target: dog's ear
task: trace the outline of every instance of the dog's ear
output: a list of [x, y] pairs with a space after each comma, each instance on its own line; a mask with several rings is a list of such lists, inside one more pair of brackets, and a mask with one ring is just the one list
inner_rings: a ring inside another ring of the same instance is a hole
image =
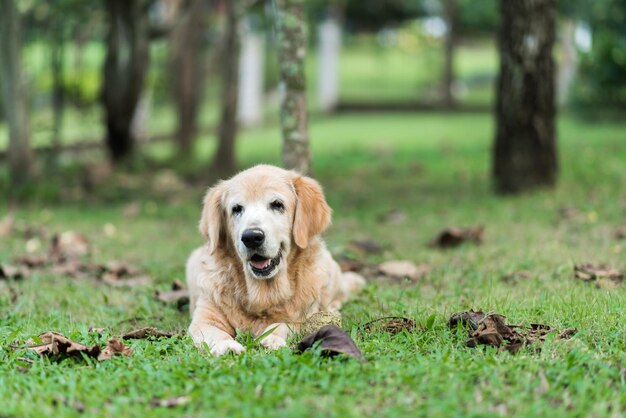
[[316, 181], [308, 177], [297, 175], [293, 178], [293, 183], [297, 198], [293, 227], [293, 235], [296, 245], [301, 248], [306, 248], [313, 237], [323, 232], [329, 226], [331, 219], [331, 210], [326, 201], [321, 187]]
[[225, 187], [223, 181], [217, 185], [209, 189], [206, 194], [203, 201], [203, 208], [199, 226], [200, 233], [208, 240], [209, 253], [214, 253], [218, 246], [225, 244], [226, 237], [225, 222], [225, 216], [222, 202]]

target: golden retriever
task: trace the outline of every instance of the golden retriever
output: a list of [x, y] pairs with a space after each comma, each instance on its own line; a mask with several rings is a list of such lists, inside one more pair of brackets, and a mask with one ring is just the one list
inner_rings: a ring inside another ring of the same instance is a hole
[[208, 243], [193, 252], [187, 262], [186, 271], [192, 319], [189, 331], [196, 346], [202, 347], [206, 344], [212, 354], [218, 356], [229, 352], [240, 354], [246, 349], [233, 338], [237, 330], [249, 330], [255, 337], [268, 333], [260, 342], [264, 347], [275, 350], [285, 345], [289, 334], [299, 329], [300, 321], [318, 311], [337, 311], [351, 294], [361, 289], [365, 283], [362, 277], [354, 273], [342, 273], [319, 235], [330, 225], [331, 212], [319, 184], [311, 178], [273, 166], [258, 165], [210, 188], [205, 196], [199, 228]]

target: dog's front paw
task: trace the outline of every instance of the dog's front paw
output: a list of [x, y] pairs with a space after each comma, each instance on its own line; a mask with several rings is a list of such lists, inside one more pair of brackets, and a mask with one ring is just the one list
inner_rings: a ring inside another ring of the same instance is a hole
[[233, 352], [235, 354], [240, 354], [244, 352], [245, 348], [239, 343], [232, 339], [230, 340], [224, 340], [217, 342], [211, 346], [210, 351], [212, 355], [216, 356], [220, 356], [225, 354], [229, 352]]
[[270, 335], [266, 337], [261, 341], [261, 345], [271, 350], [276, 350], [287, 345], [286, 341], [284, 338], [271, 334]]

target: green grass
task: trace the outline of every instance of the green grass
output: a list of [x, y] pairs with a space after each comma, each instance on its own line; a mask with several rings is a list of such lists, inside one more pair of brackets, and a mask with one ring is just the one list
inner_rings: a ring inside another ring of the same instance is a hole
[[[401, 416], [562, 416], [619, 417], [626, 414], [626, 286], [608, 291], [574, 280], [571, 265], [582, 262], [607, 262], [624, 269], [625, 242], [613, 239], [613, 228], [626, 222], [626, 133], [625, 124], [586, 124], [564, 116], [559, 123], [561, 174], [557, 189], [508, 198], [493, 196], [489, 183], [489, 153], [493, 127], [490, 115], [376, 115], [366, 114], [312, 120], [312, 133], [316, 175], [323, 184], [334, 213], [334, 224], [325, 236], [333, 253], [340, 254], [352, 239], [371, 238], [389, 246], [386, 253], [367, 260], [408, 259], [433, 266], [431, 273], [414, 285], [390, 285], [371, 281], [363, 292], [344, 308], [344, 328], [351, 333], [368, 361], [326, 361], [315, 355], [296, 356], [287, 348], [273, 354], [252, 346], [242, 357], [212, 358], [197, 351], [187, 336], [155, 341], [132, 341], [133, 355], [101, 363], [71, 360], [54, 362], [9, 349], [12, 340], [22, 341], [51, 329], [85, 342], [101, 344], [127, 326], [118, 322], [135, 316], [163, 329], [182, 330], [188, 326], [189, 316], [154, 300], [153, 289], [166, 289], [174, 278], [182, 278], [185, 257], [201, 240], [196, 230], [203, 185], [165, 194], [121, 182], [110, 196], [100, 189], [95, 196], [66, 200], [62, 206], [26, 203], [15, 212], [20, 221], [45, 225], [50, 231], [77, 230], [89, 236], [97, 250], [94, 260], [124, 259], [143, 268], [155, 278], [154, 286], [125, 290], [42, 272], [15, 284], [0, 281], [0, 416], [79, 416], [73, 405], [80, 401], [89, 416]], [[504, 314], [512, 324], [546, 323], [558, 328], [577, 327], [580, 332], [569, 341], [551, 339], [538, 350], [527, 347], [515, 356], [489, 348], [467, 349], [464, 332], [448, 330], [446, 322], [451, 313], [475, 307]], [[237, 150], [242, 165], [278, 161], [278, 128], [245, 132]], [[425, 245], [443, 226], [480, 224], [486, 225], [485, 244], [441, 252]], [[405, 315], [431, 327], [393, 337], [382, 333], [367, 335], [356, 330], [358, 325], [384, 315]], [[0, 241], [0, 262], [24, 252], [25, 242], [20, 236]], [[191, 402], [173, 409], [152, 408], [150, 399], [187, 395]], [[406, 212], [407, 220], [398, 226], [380, 222], [380, 215], [397, 208]], [[122, 215], [129, 201], [139, 201], [142, 213], [132, 220]], [[580, 216], [567, 220], [559, 218], [560, 207], [578, 207]], [[503, 282], [502, 275], [525, 269], [531, 277]], [[196, 152], [201, 163], [212, 151], [205, 137]], [[149, 151], [165, 161], [168, 146], [160, 145]], [[101, 337], [88, 331], [90, 326], [113, 328]], [[115, 224], [117, 232], [112, 238], [102, 232], [105, 224]], [[9, 285], [20, 294], [15, 304], [10, 301]], [[30, 357], [32, 364], [24, 364], [20, 357]]]

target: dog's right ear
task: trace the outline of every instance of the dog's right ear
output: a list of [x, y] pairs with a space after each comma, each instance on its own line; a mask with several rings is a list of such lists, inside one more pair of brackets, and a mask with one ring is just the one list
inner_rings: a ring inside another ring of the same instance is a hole
[[224, 182], [221, 182], [207, 191], [203, 201], [203, 208], [199, 226], [200, 233], [208, 240], [209, 253], [213, 254], [219, 245], [225, 244], [226, 237], [225, 224], [225, 215], [222, 204], [224, 191]]

